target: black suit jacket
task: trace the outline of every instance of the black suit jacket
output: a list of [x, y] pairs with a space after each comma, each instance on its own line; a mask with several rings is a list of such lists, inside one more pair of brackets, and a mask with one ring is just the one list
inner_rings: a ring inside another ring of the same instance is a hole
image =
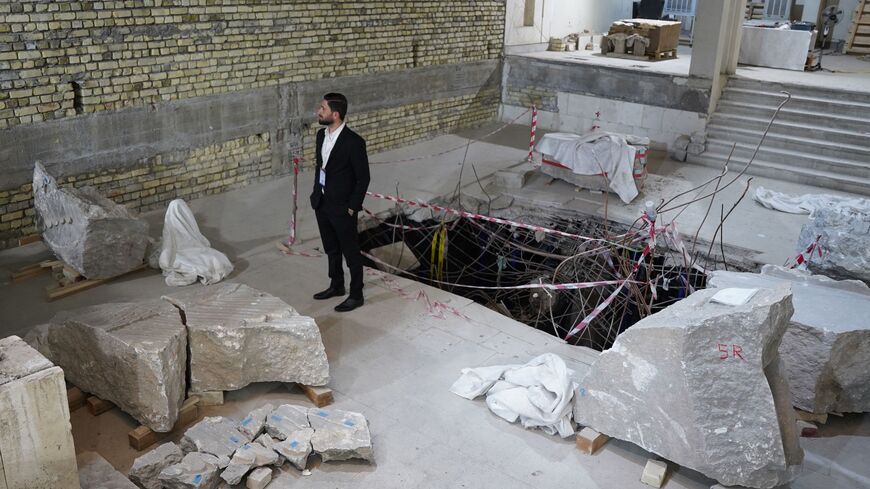
[[323, 164], [321, 153], [326, 128], [319, 130], [316, 135], [316, 165], [313, 191], [310, 197], [312, 208], [332, 212], [347, 213], [347, 208], [358, 212], [362, 209], [362, 205], [370, 180], [369, 168], [365, 140], [346, 126], [341, 132], [333, 148], [326, 166], [326, 183], [325, 188], [321, 187], [319, 180], [320, 171]]

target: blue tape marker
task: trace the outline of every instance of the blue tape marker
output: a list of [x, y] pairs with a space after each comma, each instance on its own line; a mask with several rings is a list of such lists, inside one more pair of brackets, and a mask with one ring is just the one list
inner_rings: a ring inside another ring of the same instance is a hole
[[272, 416], [271, 414], [271, 419], [274, 421], [279, 422], [283, 419], [282, 416], [273, 414]]
[[230, 440], [233, 444], [237, 444], [240, 441], [238, 437], [232, 436], [231, 438], [230, 436]]
[[328, 417], [329, 415], [329, 413], [325, 411], [322, 410], [317, 412], [318, 416], [323, 417]]
[[582, 387], [581, 386], [578, 391], [581, 397], [585, 397], [587, 393], [586, 389]]
[[349, 420], [344, 420], [343, 424], [348, 427], [352, 427], [356, 425], [355, 424], [353, 421]]
[[298, 447], [299, 443], [295, 440], [293, 440], [290, 444], [291, 448], [295, 449], [296, 448]]
[[247, 417], [240, 423], [244, 426], [246, 426], [252, 422], [252, 418], [249, 416]]
[[193, 481], [192, 481], [195, 485], [199, 485], [201, 482], [203, 478], [201, 474], [197, 474], [193, 479]]

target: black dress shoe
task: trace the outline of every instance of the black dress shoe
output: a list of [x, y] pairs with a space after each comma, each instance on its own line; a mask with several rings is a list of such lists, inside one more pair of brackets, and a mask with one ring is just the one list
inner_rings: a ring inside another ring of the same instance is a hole
[[345, 294], [345, 287], [334, 287], [330, 286], [329, 288], [323, 291], [314, 294], [313, 298], [316, 300], [323, 300], [328, 299], [332, 297], [341, 296]]
[[349, 297], [344, 301], [333, 309], [338, 312], [348, 312], [353, 310], [363, 305], [365, 300], [362, 298], [353, 298]]

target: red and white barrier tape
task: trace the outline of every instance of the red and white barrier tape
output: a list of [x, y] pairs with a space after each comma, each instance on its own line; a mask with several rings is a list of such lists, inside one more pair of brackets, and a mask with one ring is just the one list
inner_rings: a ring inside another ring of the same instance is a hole
[[533, 105], [531, 109], [532, 111], [532, 116], [530, 136], [530, 142], [528, 156], [528, 162], [531, 163], [533, 162], [533, 152], [536, 140], [537, 116], [537, 107]]
[[[382, 194], [368, 191], [367, 195], [375, 198], [418, 207], [431, 209], [435, 211], [443, 212], [466, 218], [490, 222], [517, 227], [537, 232], [556, 235], [564, 237], [589, 241], [596, 241], [612, 243], [613, 242], [603, 238], [596, 238], [574, 234], [534, 225], [468, 212], [443, 206], [416, 201], [395, 196]], [[620, 245], [618, 242], [613, 244]]]
[[292, 192], [293, 206], [291, 217], [289, 224], [289, 233], [287, 243], [288, 246], [292, 246], [296, 241], [296, 228], [298, 201], [298, 180], [300, 157], [296, 156], [292, 157], [293, 167], [293, 188]]
[[818, 235], [814, 241], [807, 247], [805, 251], [799, 254], [794, 258], [795, 264], [794, 264], [788, 268], [794, 268], [803, 264], [806, 263], [808, 264], [811, 260], [815, 252], [818, 252], [819, 258], [823, 258], [823, 247], [819, 244], [822, 237], [821, 235]]
[[642, 219], [649, 224], [649, 239], [643, 250], [641, 255], [626, 278], [622, 280], [618, 287], [588, 315], [568, 332], [564, 339], [568, 341], [586, 328], [601, 312], [607, 308], [620, 293], [624, 287], [626, 283], [632, 279], [640, 266], [655, 246], [655, 241], [656, 231], [654, 218], [651, 219], [645, 211]]
[[369, 269], [365, 269], [368, 275], [379, 277], [388, 289], [408, 300], [415, 302], [422, 299], [426, 302], [427, 310], [427, 314], [432, 317], [440, 319], [446, 319], [445, 312], [448, 312], [468, 321], [472, 321], [469, 317], [463, 314], [457, 309], [443, 302], [431, 300], [424, 290], [420, 289], [416, 294], [409, 293], [392, 277], [387, 274], [377, 270]]

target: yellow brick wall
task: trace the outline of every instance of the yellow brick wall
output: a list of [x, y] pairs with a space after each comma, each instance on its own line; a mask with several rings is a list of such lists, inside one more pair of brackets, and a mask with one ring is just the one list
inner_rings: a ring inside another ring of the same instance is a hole
[[386, 72], [405, 68], [498, 58], [503, 42], [504, 0], [377, 1], [149, 0], [86, 1], [0, 0], [0, 70], [10, 74], [0, 78], [0, 128], [131, 106], [330, 77]]

